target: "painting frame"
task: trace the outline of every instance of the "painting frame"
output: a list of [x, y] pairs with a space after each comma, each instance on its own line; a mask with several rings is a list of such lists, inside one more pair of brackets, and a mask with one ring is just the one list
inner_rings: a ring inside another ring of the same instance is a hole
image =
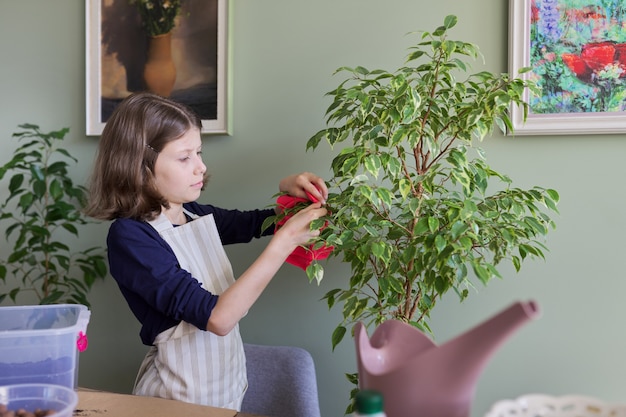
[[[509, 135], [566, 135], [589, 134], [617, 134], [626, 132], [626, 111], [591, 111], [536, 114], [532, 112], [532, 106], [528, 105], [530, 109], [524, 122], [524, 109], [516, 105], [511, 107], [511, 120], [513, 128], [513, 132], [505, 132]], [[513, 77], [519, 77], [526, 80], [532, 79], [534, 68], [531, 63], [531, 40], [532, 8], [533, 0], [509, 0], [509, 74]], [[530, 103], [531, 91], [526, 87], [523, 98], [526, 103]], [[531, 68], [529, 72], [519, 73], [522, 68]], [[564, 70], [568, 67], [563, 64]]]
[[[205, 100], [211, 100], [211, 117], [199, 113], [202, 120], [202, 126], [201, 133], [208, 135], [230, 135], [230, 111], [228, 98], [231, 94], [231, 89], [229, 76], [229, 55], [230, 51], [229, 36], [229, 0], [214, 0], [217, 11], [217, 24], [211, 29], [215, 38], [215, 55], [216, 64], [211, 69], [211, 73], [215, 80], [211, 82], [211, 96]], [[103, 89], [103, 2], [108, 0], [86, 0], [86, 8], [85, 12], [86, 26], [86, 136], [100, 136], [106, 123], [103, 107], [108, 107], [104, 103]], [[172, 100], [188, 104], [172, 96]], [[108, 3], [115, 2], [115, 0], [109, 0]], [[137, 90], [129, 90], [128, 94]]]

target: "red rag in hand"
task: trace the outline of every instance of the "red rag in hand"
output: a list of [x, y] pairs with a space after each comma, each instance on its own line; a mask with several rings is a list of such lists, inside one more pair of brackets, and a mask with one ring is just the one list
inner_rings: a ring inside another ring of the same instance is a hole
[[[307, 267], [315, 260], [321, 260], [326, 258], [331, 254], [334, 249], [334, 247], [323, 246], [315, 250], [312, 243], [308, 248], [301, 246], [297, 247], [287, 258], [285, 261], [306, 271]], [[300, 203], [318, 202], [316, 198], [307, 192], [308, 200], [303, 198], [286, 195], [279, 196], [277, 200], [277, 204], [281, 210], [290, 209]], [[276, 230], [277, 230], [292, 216], [286, 216], [276, 224]]]

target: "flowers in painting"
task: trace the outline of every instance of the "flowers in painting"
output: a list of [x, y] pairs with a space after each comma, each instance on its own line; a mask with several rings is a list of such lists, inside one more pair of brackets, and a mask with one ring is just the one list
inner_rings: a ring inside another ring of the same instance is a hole
[[142, 26], [149, 36], [156, 36], [168, 33], [175, 27], [175, 20], [181, 9], [181, 0], [129, 0], [130, 4], [135, 6], [141, 16]]
[[558, 0], [542, 0], [538, 6], [538, 12], [540, 16], [538, 23], [541, 27], [540, 31], [549, 39], [552, 41], [556, 41], [561, 38], [562, 30], [559, 25], [560, 15], [558, 8]]
[[591, 43], [583, 45], [580, 54], [568, 53], [562, 54], [562, 58], [565, 65], [581, 80], [588, 83], [596, 82], [603, 77], [606, 78], [606, 73], [611, 73], [620, 78], [626, 77], [626, 43], [622, 43], [618, 44], [614, 42], [606, 41], [605, 42]]
[[626, 111], [626, 11], [623, 0], [532, 0], [530, 11], [530, 65], [532, 69], [531, 77], [539, 89], [529, 97], [530, 111], [537, 114], [587, 112]]

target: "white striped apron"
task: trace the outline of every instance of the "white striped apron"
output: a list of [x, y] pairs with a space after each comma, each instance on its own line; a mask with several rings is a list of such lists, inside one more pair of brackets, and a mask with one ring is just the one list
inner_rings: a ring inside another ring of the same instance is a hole
[[[160, 333], [144, 359], [137, 376], [133, 394], [173, 399], [187, 402], [231, 409], [239, 411], [247, 385], [245, 357], [238, 324], [227, 336], [219, 336], [208, 331], [201, 330], [193, 325], [183, 321], [176, 326]], [[202, 285], [205, 289], [215, 294], [220, 294], [234, 282], [232, 267], [224, 250], [212, 215], [200, 216], [187, 212], [194, 220], [175, 228], [163, 213], [150, 223], [172, 248], [182, 268], [191, 273]]]

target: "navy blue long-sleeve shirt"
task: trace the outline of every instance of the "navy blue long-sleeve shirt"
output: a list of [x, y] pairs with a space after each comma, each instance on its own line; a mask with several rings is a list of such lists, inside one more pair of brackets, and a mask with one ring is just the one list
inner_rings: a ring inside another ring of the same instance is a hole
[[[110, 273], [116, 281], [131, 310], [142, 325], [140, 335], [144, 345], [151, 345], [158, 334], [184, 321], [204, 330], [212, 310], [216, 305], [218, 296], [207, 291], [200, 284], [190, 273], [181, 268], [172, 249], [160, 236], [156, 230], [146, 222], [131, 219], [119, 218], [111, 224], [107, 239]], [[268, 217], [274, 215], [274, 209], [243, 211], [222, 209], [209, 205], [203, 205], [196, 203], [188, 203], [183, 206], [191, 212], [201, 216], [213, 213], [222, 244], [244, 243], [274, 232], [272, 227], [262, 234], [262, 223]]]

